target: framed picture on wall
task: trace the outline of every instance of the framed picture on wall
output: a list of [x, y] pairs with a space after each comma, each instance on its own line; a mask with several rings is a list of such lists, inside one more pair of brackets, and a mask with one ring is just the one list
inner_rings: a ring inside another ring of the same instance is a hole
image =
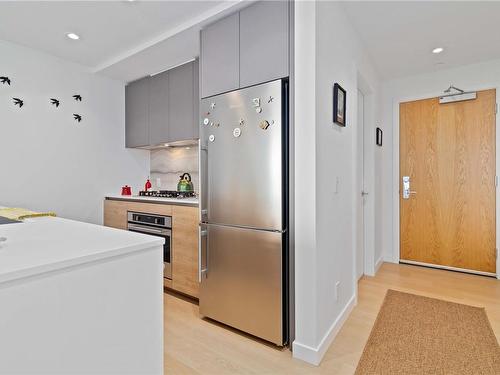
[[337, 83], [335, 82], [333, 92], [333, 122], [341, 126], [346, 127], [346, 91]]
[[381, 128], [377, 127], [376, 130], [376, 145], [377, 145], [381, 147], [382, 146], [383, 138], [383, 133]]

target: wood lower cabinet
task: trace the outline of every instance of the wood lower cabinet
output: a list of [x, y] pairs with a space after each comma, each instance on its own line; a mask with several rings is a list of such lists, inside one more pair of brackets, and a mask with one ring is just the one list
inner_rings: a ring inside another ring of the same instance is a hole
[[164, 286], [193, 297], [198, 298], [199, 294], [198, 269], [198, 231], [199, 211], [198, 207], [177, 205], [158, 204], [106, 199], [104, 202], [104, 225], [107, 226], [125, 230], [127, 229], [127, 212], [132, 211], [155, 214], [167, 215], [172, 217], [172, 253], [171, 257], [172, 271], [172, 280], [165, 279]]
[[172, 275], [172, 288], [181, 292], [198, 298], [199, 291], [198, 272], [198, 225], [199, 219], [197, 207], [177, 206], [173, 206], [173, 225], [172, 234], [173, 240], [172, 248], [173, 252]]

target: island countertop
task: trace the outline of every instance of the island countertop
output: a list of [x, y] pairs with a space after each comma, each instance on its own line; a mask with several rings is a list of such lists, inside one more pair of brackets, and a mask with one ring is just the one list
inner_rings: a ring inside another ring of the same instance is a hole
[[99, 260], [163, 245], [164, 240], [160, 238], [106, 227], [92, 224], [54, 217], [41, 217], [26, 220], [20, 223], [0, 225], [0, 237], [6, 237], [6, 242], [0, 242], [0, 283], [40, 274], [60, 269]]

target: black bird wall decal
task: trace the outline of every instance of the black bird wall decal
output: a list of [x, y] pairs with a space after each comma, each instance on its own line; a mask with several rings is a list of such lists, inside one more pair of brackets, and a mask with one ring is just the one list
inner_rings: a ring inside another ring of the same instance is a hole
[[18, 105], [21, 108], [24, 104], [23, 100], [22, 100], [18, 98], [12, 98], [14, 103], [14, 105]]
[[52, 98], [50, 100], [51, 104], [56, 105], [54, 106], [59, 107], [60, 103], [60, 101], [56, 99]]
[[2, 76], [0, 77], [0, 81], [2, 84], [6, 84], [10, 86], [11, 82], [11, 79], [10, 81], [9, 77]]
[[81, 95], [75, 94], [77, 95], [73, 95], [73, 97], [75, 100], [76, 101], [80, 101], [81, 103], [82, 99]]
[[73, 114], [74, 119], [79, 122], [81, 122], [82, 118], [82, 116], [78, 114]]

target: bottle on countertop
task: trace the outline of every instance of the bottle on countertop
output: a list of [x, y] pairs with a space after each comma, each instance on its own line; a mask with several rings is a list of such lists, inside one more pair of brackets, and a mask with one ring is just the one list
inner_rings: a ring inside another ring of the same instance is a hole
[[145, 189], [143, 190], [148, 191], [148, 189], [151, 189], [152, 185], [149, 178], [148, 178], [145, 184]]

